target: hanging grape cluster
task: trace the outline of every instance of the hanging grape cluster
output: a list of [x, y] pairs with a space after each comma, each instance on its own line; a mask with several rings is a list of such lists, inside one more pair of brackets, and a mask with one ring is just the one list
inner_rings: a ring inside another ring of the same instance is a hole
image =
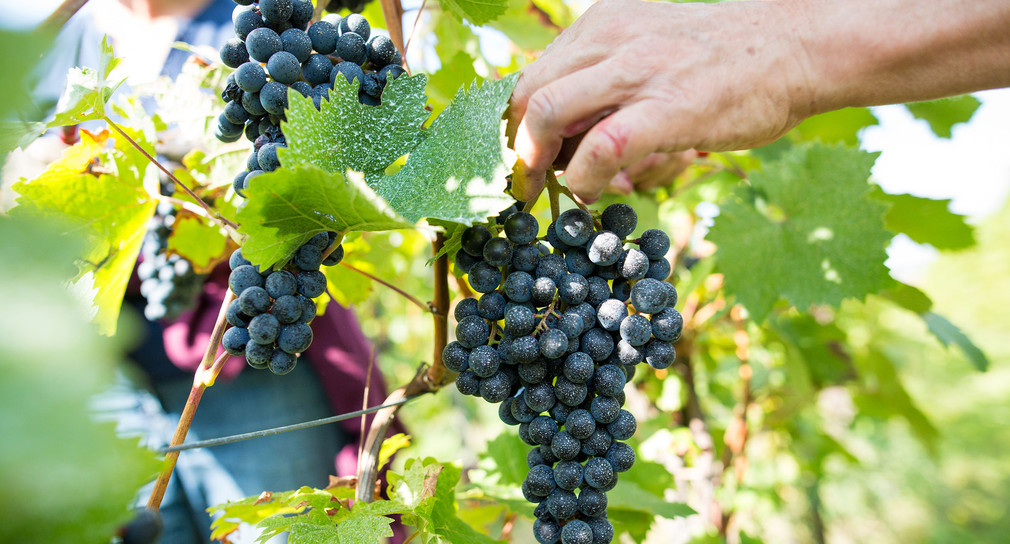
[[343, 256], [343, 248], [338, 244], [332, 253], [324, 258], [325, 251], [335, 242], [336, 232], [317, 234], [298, 249], [286, 267], [278, 270], [272, 269], [263, 271], [243, 257], [241, 249], [235, 250], [230, 259], [229, 287], [236, 296], [227, 309], [226, 321], [233, 326], [226, 331], [222, 339], [222, 346], [230, 355], [245, 356], [248, 365], [258, 369], [268, 368], [272, 372], [279, 375], [287, 374], [295, 368], [298, 355], [309, 348], [314, 335], [309, 324], [316, 316], [316, 306], [313, 299], [323, 294], [326, 287], [326, 277], [320, 270], [321, 265], [331, 266], [339, 263]]
[[[196, 272], [191, 262], [179, 255], [167, 253], [168, 240], [176, 219], [176, 210], [171, 202], [160, 202], [148, 225], [148, 229], [141, 248], [142, 259], [137, 268], [137, 274], [141, 281], [140, 291], [146, 302], [144, 310], [145, 317], [150, 321], [165, 319], [174, 319], [192, 306], [202, 290], [203, 284], [206, 276]], [[162, 195], [172, 195], [171, 185], [162, 189]]]
[[246, 169], [234, 178], [233, 188], [242, 197], [252, 178], [280, 167], [276, 150], [287, 145], [280, 126], [287, 108], [289, 92], [294, 91], [312, 99], [318, 110], [323, 99], [327, 99], [337, 77], [343, 77], [353, 86], [358, 86], [358, 102], [372, 106], [379, 106], [382, 91], [387, 82], [403, 74], [402, 56], [388, 37], [374, 33], [365, 17], [355, 13], [344, 17], [332, 13], [309, 26], [314, 11], [310, 0], [262, 0], [258, 2], [236, 0], [237, 6], [233, 13], [235, 37], [227, 41], [220, 51], [222, 63], [236, 69], [228, 78], [222, 97], [226, 104], [218, 119], [215, 136], [225, 142], [235, 142], [243, 135], [254, 144], [254, 150], [247, 160]]
[[635, 452], [624, 441], [634, 436], [638, 422], [624, 407], [624, 388], [641, 362], [659, 370], [670, 366], [676, 357], [673, 344], [681, 335], [682, 317], [676, 309], [677, 291], [666, 279], [672, 270], [665, 256], [670, 247], [669, 236], [657, 229], [646, 230], [637, 240], [626, 239], [637, 227], [637, 213], [624, 203], [606, 207], [596, 224], [593, 215], [582, 209], [565, 210], [547, 229], [545, 243], [538, 238], [539, 222], [529, 213], [513, 210], [504, 221], [504, 238], [480, 224], [463, 231], [455, 264], [468, 274], [469, 283], [481, 297], [464, 299], [455, 307], [456, 337], [442, 352], [445, 366], [458, 374], [455, 383], [460, 392], [498, 404], [501, 421], [517, 426], [521, 440], [533, 447], [526, 460], [530, 469], [521, 489], [526, 499], [536, 504], [534, 534], [539, 543], [604, 544], [611, 542], [615, 531], [607, 518], [607, 492], [617, 486], [619, 474], [632, 468]]

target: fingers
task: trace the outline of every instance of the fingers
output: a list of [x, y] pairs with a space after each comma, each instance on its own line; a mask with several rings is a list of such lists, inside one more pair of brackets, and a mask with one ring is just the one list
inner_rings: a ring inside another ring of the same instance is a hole
[[663, 186], [670, 185], [687, 167], [691, 165], [697, 156], [697, 152], [693, 150], [683, 152], [663, 153], [652, 153], [641, 161], [627, 168], [623, 171], [634, 183], [634, 190], [646, 191]]
[[631, 97], [635, 86], [625, 83], [629, 78], [616, 77], [609, 63], [601, 63], [582, 70], [578, 70], [536, 90], [527, 101], [524, 115], [518, 127], [514, 144], [515, 151], [527, 167], [529, 184], [522, 196], [529, 196], [539, 189], [546, 171], [558, 155], [564, 139], [580, 133], [591, 127], [609, 111]]
[[607, 186], [623, 169], [640, 161], [655, 151], [665, 151], [667, 146], [661, 129], [655, 120], [667, 118], [659, 104], [652, 99], [635, 103], [610, 115], [595, 125], [585, 136], [572, 159], [566, 172], [566, 183], [571, 190], [584, 201], [589, 202], [597, 200]]

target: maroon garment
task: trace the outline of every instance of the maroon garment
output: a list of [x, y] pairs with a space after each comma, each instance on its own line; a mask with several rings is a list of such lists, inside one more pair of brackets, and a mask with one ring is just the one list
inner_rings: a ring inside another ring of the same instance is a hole
[[[365, 387], [372, 348], [360, 329], [353, 313], [335, 302], [330, 302], [324, 314], [315, 318], [311, 325], [314, 336], [312, 344], [305, 354], [319, 377], [335, 414], [347, 413], [362, 409], [362, 397]], [[201, 361], [209, 341], [222, 302], [227, 292], [228, 266], [217, 267], [205, 283], [204, 288], [193, 309], [184, 313], [175, 321], [165, 324], [163, 337], [166, 353], [173, 364], [190, 374], [194, 373]], [[361, 419], [353, 418], [339, 423], [352, 440], [334, 457], [337, 476], [351, 475], [356, 472], [358, 444], [360, 440]], [[373, 368], [367, 403], [369, 407], [381, 404], [387, 395], [385, 382], [378, 368]], [[222, 379], [231, 380], [248, 367], [244, 357], [231, 357], [225, 364], [220, 375]], [[366, 429], [375, 414], [370, 414], [366, 416]], [[278, 386], [283, 386], [283, 377], [278, 377]], [[398, 433], [404, 430], [397, 424]], [[225, 351], [219, 347], [218, 355]]]

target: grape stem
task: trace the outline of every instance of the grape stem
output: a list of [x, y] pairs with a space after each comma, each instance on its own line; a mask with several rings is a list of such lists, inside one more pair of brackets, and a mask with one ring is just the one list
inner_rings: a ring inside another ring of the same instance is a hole
[[[235, 297], [233, 293], [229, 290], [223, 300], [219, 312], [212, 334], [203, 358], [195, 373], [192, 388], [169, 446], [179, 446], [184, 442], [205, 389], [213, 385], [229, 355], [226, 352], [216, 356], [222, 338], [226, 327], [226, 318], [228, 306]], [[179, 450], [166, 454], [164, 468], [159, 474], [147, 505], [147, 509], [155, 512], [159, 510], [161, 504], [179, 455]]]
[[57, 9], [44, 20], [38, 28], [47, 32], [55, 33], [61, 28], [86, 4], [88, 0], [64, 0]]
[[391, 289], [401, 295], [414, 304], [426, 312], [434, 312], [435, 310], [431, 304], [426, 304], [412, 295], [396, 286], [369, 273], [355, 267], [343, 261], [339, 264], [374, 281]]
[[221, 228], [225, 229], [233, 240], [239, 241], [241, 237], [237, 231], [237, 225], [233, 223], [219, 214], [211, 208], [200, 198], [196, 195], [194, 191], [180, 181], [163, 165], [134, 140], [117, 124], [105, 115], [103, 119], [151, 162], [156, 166], [164, 173], [179, 187], [191, 197], [207, 214], [207, 218], [218, 224]]
[[406, 59], [406, 51], [404, 43], [402, 23], [403, 9], [400, 0], [379, 0], [390, 38], [393, 43], [402, 56], [404, 68], [410, 76], [410, 71]]
[[553, 221], [557, 220], [560, 214], [560, 208], [559, 195], [561, 191], [561, 186], [552, 170], [548, 170], [546, 177], [546, 186], [549, 196], [552, 219]]

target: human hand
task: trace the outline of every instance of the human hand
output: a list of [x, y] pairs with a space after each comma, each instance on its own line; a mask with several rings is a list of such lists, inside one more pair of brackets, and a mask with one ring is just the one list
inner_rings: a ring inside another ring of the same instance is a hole
[[593, 6], [549, 47], [539, 59], [525, 68], [512, 96], [512, 123], [519, 122], [514, 148], [527, 167], [527, 184], [513, 188], [516, 198], [531, 199], [543, 185], [545, 175], [568, 140], [585, 132], [566, 167], [567, 186], [584, 201], [596, 200], [608, 185], [629, 193], [637, 176], [642, 188], [673, 178], [660, 169], [673, 173], [681, 162], [662, 160], [692, 149], [715, 151], [746, 148], [773, 142], [809, 114], [803, 108], [806, 92], [803, 48], [789, 38], [792, 22], [787, 5], [774, 2], [737, 2], [725, 4], [667, 4], [627, 0], [605, 0]]

